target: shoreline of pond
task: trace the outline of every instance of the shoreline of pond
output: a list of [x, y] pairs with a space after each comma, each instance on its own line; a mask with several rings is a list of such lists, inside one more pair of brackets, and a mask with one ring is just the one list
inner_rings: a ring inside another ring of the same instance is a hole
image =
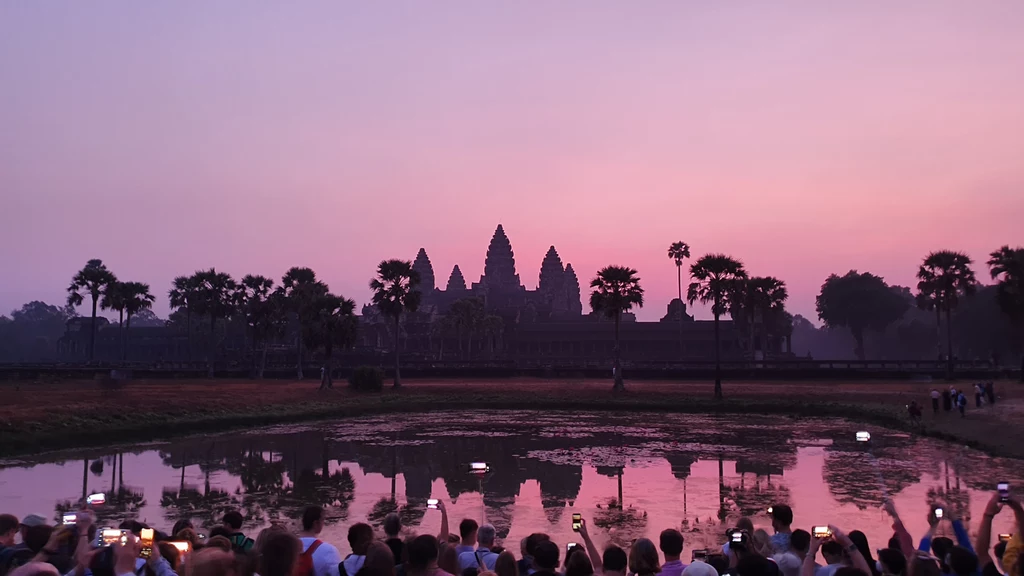
[[[725, 383], [726, 400], [716, 400], [708, 395], [684, 394], [690, 386], [665, 383], [659, 388], [637, 385], [623, 393], [612, 393], [609, 385], [586, 387], [574, 382], [527, 383], [522, 389], [483, 383], [433, 386], [412, 381], [400, 390], [386, 389], [379, 393], [354, 393], [347, 388], [315, 393], [315, 383], [307, 381], [291, 390], [279, 390], [280, 384], [247, 381], [239, 391], [249, 393], [234, 406], [225, 405], [224, 398], [209, 395], [221, 384], [181, 385], [176, 395], [194, 398], [193, 403], [162, 403], [164, 391], [155, 384], [133, 383], [121, 391], [101, 391], [97, 397], [62, 405], [59, 410], [0, 419], [0, 456], [7, 458], [65, 449], [165, 440], [202, 433], [223, 432], [272, 425], [307, 423], [322, 420], [440, 410], [575, 410], [628, 412], [635, 411], [730, 415], [756, 414], [822, 418], [839, 417], [964, 445], [995, 456], [1024, 458], [1024, 443], [1016, 441], [997, 419], [988, 424], [975, 418], [968, 428], [954, 426], [959, 416], [912, 425], [901, 402], [868, 402], [854, 393], [835, 393], [833, 401], [772, 385], [752, 395], [749, 391], [736, 392], [736, 383]], [[38, 387], [45, 396], [46, 383]], [[896, 398], [901, 400], [906, 392], [901, 390]], [[155, 392], [147, 404], [147, 392]]]

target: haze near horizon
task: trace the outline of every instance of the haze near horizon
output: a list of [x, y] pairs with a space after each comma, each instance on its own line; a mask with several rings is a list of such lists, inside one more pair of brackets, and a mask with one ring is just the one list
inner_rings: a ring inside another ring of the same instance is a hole
[[937, 1], [830, 3], [791, 1], [777, 3], [587, 2], [535, 3], [305, 3], [298, 7], [256, 2], [150, 4], [114, 0], [88, 3], [0, 2], [0, 77], [5, 87], [0, 114], [0, 270], [0, 314], [33, 300], [62, 303], [69, 278], [90, 258], [100, 258], [122, 278], [150, 283], [161, 317], [167, 314], [166, 292], [173, 277], [203, 268], [280, 277], [290, 266], [310, 266], [337, 292], [364, 304], [376, 262], [428, 250], [440, 285], [457, 263], [470, 283], [482, 274], [485, 250], [496, 225], [502, 223], [514, 246], [518, 273], [532, 289], [549, 244], [574, 267], [584, 286], [601, 266], [621, 263], [638, 269], [648, 299], [638, 318], [657, 320], [676, 291], [676, 270], [664, 252], [676, 239], [690, 243], [694, 256], [719, 251], [741, 259], [750, 273], [783, 278], [791, 291], [787, 309], [816, 321], [814, 298], [826, 276], [856, 268], [908, 287], [924, 254], [937, 248], [967, 251], [983, 279], [986, 254], [1004, 244], [1020, 245], [1024, 203], [1024, 77], [1023, 4], [1007, 0], [976, 3]]

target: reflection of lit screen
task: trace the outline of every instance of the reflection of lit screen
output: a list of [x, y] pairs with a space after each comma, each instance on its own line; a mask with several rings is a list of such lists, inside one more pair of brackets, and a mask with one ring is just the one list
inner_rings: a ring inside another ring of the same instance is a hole
[[189, 552], [190, 548], [190, 543], [186, 541], [175, 541], [170, 543], [180, 552], [185, 553]]
[[869, 441], [871, 437], [869, 433], [867, 432], [857, 432], [856, 437], [857, 441], [861, 442], [865, 442]]
[[119, 543], [123, 545], [127, 543], [127, 538], [125, 534], [124, 535], [120, 529], [105, 529], [102, 533], [102, 540], [104, 545], [110, 545], [115, 543]]

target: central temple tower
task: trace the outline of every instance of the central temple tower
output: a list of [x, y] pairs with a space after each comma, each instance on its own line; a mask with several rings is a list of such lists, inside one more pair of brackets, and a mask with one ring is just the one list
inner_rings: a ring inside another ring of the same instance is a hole
[[522, 288], [519, 276], [516, 272], [514, 254], [511, 244], [502, 227], [499, 223], [488, 247], [485, 260], [484, 273], [479, 284], [486, 286], [488, 289], [507, 290], [517, 290]]

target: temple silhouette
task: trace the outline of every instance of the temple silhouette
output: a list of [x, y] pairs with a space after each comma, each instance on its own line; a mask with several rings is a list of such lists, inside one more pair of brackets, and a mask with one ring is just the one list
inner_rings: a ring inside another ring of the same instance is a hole
[[[484, 270], [477, 282], [468, 283], [458, 264], [452, 268], [442, 289], [426, 249], [419, 249], [412, 266], [420, 274], [422, 299], [418, 312], [404, 314], [397, 336], [394, 323], [369, 304], [362, 306], [355, 346], [336, 355], [335, 365], [342, 368], [363, 364], [391, 366], [391, 353], [400, 338], [403, 361], [413, 366], [486, 364], [510, 368], [610, 368], [614, 345], [614, 321], [583, 308], [584, 290], [572, 263], [564, 263], [554, 245], [547, 250], [538, 272], [537, 289], [526, 289], [517, 270], [513, 245], [503, 226], [498, 224], [484, 255]], [[622, 314], [620, 341], [624, 365], [652, 365], [714, 360], [714, 322], [694, 319], [682, 301], [674, 297], [660, 321], [638, 322], [634, 314]], [[193, 318], [193, 337], [189, 339], [181, 323], [130, 328], [130, 359], [136, 366], [197, 365], [205, 360], [210, 334], [201, 318]], [[783, 356], [784, 338], [769, 336], [766, 351], [754, 350], [761, 345], [727, 319], [720, 321], [723, 360]], [[244, 319], [236, 315], [218, 330], [218, 365], [238, 369], [251, 365], [252, 349]], [[78, 317], [68, 321], [66, 333], [58, 343], [58, 357], [67, 362], [86, 361], [91, 318]], [[296, 365], [296, 326], [293, 321], [268, 349], [267, 368], [273, 371]], [[96, 360], [101, 362], [119, 360], [119, 328], [102, 317], [97, 319]], [[316, 351], [307, 351], [304, 356], [309, 368], [319, 370]]]

